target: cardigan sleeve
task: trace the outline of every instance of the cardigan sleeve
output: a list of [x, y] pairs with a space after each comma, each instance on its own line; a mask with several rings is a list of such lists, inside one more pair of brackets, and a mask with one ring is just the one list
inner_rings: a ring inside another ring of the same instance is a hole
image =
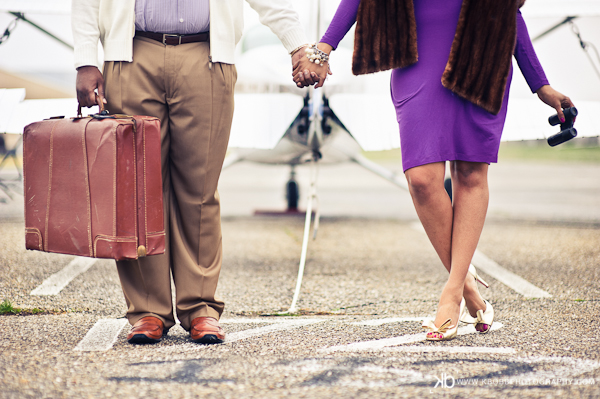
[[74, 52], [75, 68], [83, 66], [98, 66], [98, 45], [100, 37], [99, 20], [99, 12], [100, 0], [72, 0], [72, 11], [71, 18], [74, 43]]
[[335, 50], [341, 41], [355, 23], [357, 19], [358, 9], [360, 4], [360, 0], [342, 0], [338, 8], [334, 17], [321, 41], [321, 42], [331, 45]]
[[288, 52], [290, 53], [297, 48], [308, 43], [306, 36], [298, 15], [289, 0], [246, 0], [249, 4], [259, 15], [259, 19], [261, 23], [269, 27], [278, 37]]
[[533, 93], [537, 92], [542, 86], [549, 84], [543, 69], [536, 54], [525, 23], [520, 11], [517, 13], [517, 40], [514, 54], [520, 69], [530, 88]]

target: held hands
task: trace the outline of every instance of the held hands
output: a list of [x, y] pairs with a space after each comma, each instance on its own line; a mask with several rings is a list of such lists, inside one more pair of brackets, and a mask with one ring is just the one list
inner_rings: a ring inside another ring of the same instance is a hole
[[91, 107], [97, 105], [99, 105], [102, 110], [107, 102], [104, 96], [104, 78], [96, 66], [85, 66], [77, 68], [76, 89], [78, 102], [81, 107]]
[[544, 85], [536, 92], [541, 101], [552, 107], [556, 109], [558, 116], [561, 122], [565, 122], [565, 117], [563, 111], [563, 109], [569, 108], [574, 106], [570, 98], [560, 93], [554, 89], [549, 85]]
[[[315, 89], [323, 86], [328, 75], [332, 74], [329, 68], [329, 63], [327, 62], [321, 65], [311, 62], [307, 56], [305, 51], [306, 47], [299, 50], [292, 55], [293, 73], [293, 79], [299, 88], [302, 88], [311, 85], [315, 85]], [[330, 54], [333, 49], [331, 46], [325, 43], [319, 43], [317, 47], [328, 54]]]

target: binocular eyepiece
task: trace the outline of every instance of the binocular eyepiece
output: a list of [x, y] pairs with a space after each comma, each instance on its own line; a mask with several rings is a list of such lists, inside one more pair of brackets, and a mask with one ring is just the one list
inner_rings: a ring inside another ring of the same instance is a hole
[[563, 109], [565, 117], [565, 122], [561, 122], [557, 113], [548, 119], [550, 125], [553, 126], [560, 124], [561, 131], [557, 134], [550, 137], [547, 141], [550, 146], [556, 146], [574, 138], [577, 136], [577, 130], [573, 127], [575, 118], [578, 114], [578, 110], [574, 107]]

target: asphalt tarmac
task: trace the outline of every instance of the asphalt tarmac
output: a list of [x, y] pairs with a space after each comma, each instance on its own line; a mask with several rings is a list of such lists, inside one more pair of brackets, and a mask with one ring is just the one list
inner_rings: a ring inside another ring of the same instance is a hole
[[[304, 221], [301, 216], [254, 216], [255, 211], [276, 211], [285, 209], [284, 186], [288, 176], [288, 168], [237, 164], [224, 171], [219, 189], [222, 200], [224, 260], [218, 293], [227, 303], [222, 322], [228, 336], [225, 344], [209, 346], [194, 345], [185, 331], [177, 325], [159, 345], [128, 345], [124, 301], [113, 263], [24, 250], [21, 196], [0, 204], [0, 301], [9, 299], [16, 308], [41, 310], [35, 315], [0, 315], [0, 398], [198, 398], [334, 398], [461, 397], [600, 398], [600, 176], [600, 164], [503, 162], [490, 168], [491, 207], [474, 263], [491, 288], [480, 287], [481, 294], [493, 304], [496, 315], [492, 332], [482, 336], [466, 325], [455, 340], [438, 343], [425, 342], [421, 326], [423, 318], [433, 317], [447, 275], [418, 223], [409, 194], [353, 164], [320, 168], [318, 193], [323, 217], [316, 241], [311, 241], [297, 315], [279, 316], [290, 307], [296, 281]], [[307, 193], [308, 170], [301, 168], [297, 174], [303, 195]], [[387, 161], [386, 167], [401, 173], [400, 164]]]

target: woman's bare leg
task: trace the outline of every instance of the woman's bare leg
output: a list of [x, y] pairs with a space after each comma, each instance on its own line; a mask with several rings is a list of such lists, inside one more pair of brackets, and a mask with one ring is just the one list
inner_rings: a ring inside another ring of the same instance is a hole
[[[454, 219], [452, 234], [453, 243], [451, 253], [452, 264], [451, 269], [457, 269], [457, 280], [462, 274], [466, 274], [479, 240], [485, 220], [489, 199], [489, 192], [487, 178], [489, 164], [460, 161], [452, 161], [450, 167], [453, 185]], [[467, 278], [463, 294], [468, 308], [472, 316], [475, 316], [478, 309], [485, 310], [485, 305], [473, 278]]]
[[450, 272], [451, 260], [451, 250], [453, 215], [452, 203], [447, 193], [444, 188], [445, 168], [445, 162], [427, 164], [406, 170], [406, 177], [409, 184], [409, 188], [418, 216], [431, 242], [446, 269]]
[[[407, 170], [406, 175], [415, 207], [427, 234], [443, 264], [450, 273], [449, 279], [442, 293], [435, 324], [439, 326], [448, 318], [453, 318], [453, 324], [458, 321], [460, 299], [464, 295], [472, 316], [479, 309], [486, 309], [472, 277], [465, 280], [471, 259], [478, 241], [487, 207], [487, 163], [483, 169], [477, 164], [465, 162], [457, 163], [453, 162], [451, 166], [453, 170], [453, 191], [459, 191], [458, 223], [455, 222], [456, 212], [444, 188], [445, 163], [436, 163], [424, 165]], [[475, 221], [480, 219], [481, 200], [485, 200], [483, 216], [480, 227], [472, 230], [468, 227], [473, 217]], [[460, 266], [452, 273], [452, 259], [455, 252]], [[475, 212], [479, 216], [467, 215], [473, 201]], [[459, 240], [453, 236], [456, 223]], [[483, 182], [485, 194], [482, 198], [481, 186]], [[463, 220], [466, 210], [467, 220]], [[472, 253], [468, 255], [471, 247], [473, 247]], [[463, 238], [468, 241], [462, 243]], [[472, 242], [475, 237], [474, 247]]]
[[[451, 273], [451, 262], [453, 215], [453, 209], [451, 201], [444, 188], [445, 162], [423, 165], [407, 170], [406, 175], [409, 185], [410, 192], [419, 218], [433, 246], [445, 267]], [[447, 283], [442, 294], [439, 305], [435, 325], [439, 326], [450, 317], [453, 325], [458, 322], [460, 301], [462, 296], [462, 285], [451, 285]]]

